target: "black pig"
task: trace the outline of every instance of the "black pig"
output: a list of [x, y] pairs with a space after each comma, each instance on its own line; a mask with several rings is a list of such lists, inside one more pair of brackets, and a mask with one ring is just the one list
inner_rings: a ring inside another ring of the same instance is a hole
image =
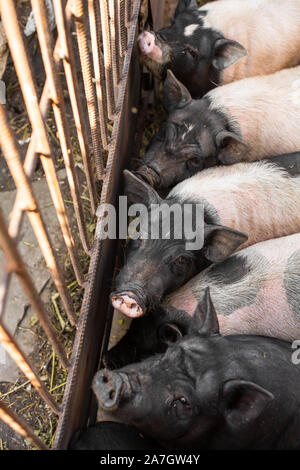
[[[245, 161], [251, 161], [272, 158], [272, 155], [284, 154], [287, 159], [300, 148], [300, 140], [295, 129], [295, 116], [299, 115], [298, 103], [289, 104], [292, 82], [300, 78], [300, 66], [296, 68], [282, 71], [269, 76], [250, 78], [214, 90], [206, 95], [202, 99], [194, 100], [185, 86], [169, 70], [164, 85], [164, 103], [168, 113], [165, 121], [151, 140], [137, 170], [137, 175], [141, 177], [155, 188], [169, 188], [208, 167]], [[274, 132], [275, 128], [282, 131]], [[284, 131], [285, 139], [281, 138]], [[280, 90], [277, 97], [276, 90]]]
[[69, 447], [70, 450], [147, 450], [158, 449], [159, 447], [153, 440], [143, 435], [133, 426], [127, 425], [122, 423], [109, 421], [103, 421], [97, 423], [93, 426], [75, 433]]
[[[146, 210], [146, 217], [151, 220], [161, 214], [160, 223], [170, 224], [170, 230], [166, 230], [165, 236], [154, 237], [149, 222], [144, 234], [140, 231], [140, 239], [130, 240], [126, 252], [126, 262], [116, 278], [114, 291], [111, 295], [113, 306], [128, 316], [136, 318], [158, 303], [165, 294], [175, 290], [193, 276], [201, 271], [213, 262], [223, 261], [235, 251], [259, 242], [300, 232], [300, 191], [299, 176], [290, 176], [288, 172], [268, 162], [263, 161], [252, 163], [241, 163], [229, 166], [221, 166], [207, 169], [180, 183], [171, 190], [166, 199], [162, 199], [150, 185], [126, 170], [127, 193], [133, 201], [143, 203]], [[188, 238], [185, 233], [176, 238], [175, 229], [177, 225], [171, 216], [177, 212], [182, 219], [185, 209], [191, 206], [193, 210], [202, 206], [204, 212], [193, 219], [193, 224], [198, 225], [193, 237], [203, 234], [197, 249], [188, 246]], [[169, 217], [164, 209], [169, 209]]]
[[93, 387], [100, 407], [151, 436], [163, 446], [170, 449], [300, 449], [300, 367], [293, 364], [291, 344], [281, 340], [259, 336], [237, 335], [221, 336], [216, 314], [207, 289], [199, 310], [205, 309], [205, 320], [198, 323], [194, 318], [194, 329], [191, 334], [168, 348], [164, 355], [157, 355], [138, 364], [134, 364], [116, 371], [101, 370], [94, 376]]
[[[174, 207], [179, 208], [180, 213], [179, 217], [184, 219], [184, 203], [174, 196], [162, 201], [158, 194], [148, 185], [125, 169], [124, 175], [127, 181], [127, 190], [131, 198], [137, 198], [149, 208], [153, 204], [158, 204], [158, 210], [150, 210], [147, 216], [149, 220], [148, 226], [149, 236], [137, 239], [131, 239], [127, 247], [127, 258], [126, 263], [119, 273], [115, 281], [115, 289], [111, 296], [113, 306], [128, 316], [137, 318], [145, 313], [148, 308], [157, 305], [165, 293], [172, 291], [184, 284], [185, 282], [212, 262], [220, 261], [226, 258], [247, 240], [247, 235], [236, 230], [222, 225], [218, 223], [219, 219], [214, 211], [205, 211], [200, 216], [200, 220], [196, 220], [195, 214], [191, 214], [193, 228], [198, 235], [203, 234], [203, 243], [196, 249], [186, 249], [188, 240], [183, 232], [181, 238], [176, 238], [174, 219], [170, 218], [170, 231], [168, 237], [154, 238], [150, 229], [152, 225], [150, 220], [158, 213], [157, 225], [162, 225], [165, 221], [164, 213], [159, 211], [165, 207], [170, 208]], [[189, 204], [193, 209], [199, 204]]]
[[190, 91], [193, 97], [200, 97], [221, 81], [222, 71], [247, 54], [246, 49], [236, 41], [224, 38], [223, 34], [215, 28], [206, 26], [206, 11], [197, 10], [197, 2], [193, 0], [180, 0], [176, 10], [174, 19], [171, 26], [162, 29], [156, 32], [145, 31], [139, 35], [138, 42], [142, 60], [158, 78], [165, 78], [166, 69], [170, 68], [174, 73], [185, 85]]
[[142, 60], [155, 75], [161, 79], [165, 78], [166, 70], [170, 69], [175, 75], [188, 89], [194, 98], [202, 97], [206, 92], [218, 85], [222, 85], [248, 77], [273, 73], [279, 70], [299, 64], [300, 38], [299, 34], [300, 22], [300, 5], [298, 0], [287, 0], [283, 2], [279, 0], [221, 0], [207, 3], [198, 10], [196, 0], [179, 0], [174, 19], [171, 25], [155, 32], [151, 31], [145, 31], [137, 38]]

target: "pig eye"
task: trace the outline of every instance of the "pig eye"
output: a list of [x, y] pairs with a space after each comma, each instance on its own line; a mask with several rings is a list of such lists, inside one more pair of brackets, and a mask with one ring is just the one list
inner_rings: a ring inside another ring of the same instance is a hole
[[183, 266], [188, 263], [188, 261], [186, 257], [182, 256], [180, 257], [178, 257], [174, 262], [175, 265], [178, 266]]
[[202, 169], [202, 160], [197, 157], [192, 157], [194, 158], [190, 158], [187, 162], [188, 167], [192, 169], [194, 168], [198, 168], [197, 169], [201, 167]]
[[176, 259], [173, 262], [170, 267], [171, 267], [172, 272], [176, 275], [180, 275], [184, 274], [186, 269], [190, 262], [191, 261], [190, 258], [183, 256], [181, 256]]
[[183, 54], [188, 55], [189, 55], [194, 58], [197, 58], [198, 56], [197, 52], [193, 49], [189, 47], [186, 47], [182, 52]]

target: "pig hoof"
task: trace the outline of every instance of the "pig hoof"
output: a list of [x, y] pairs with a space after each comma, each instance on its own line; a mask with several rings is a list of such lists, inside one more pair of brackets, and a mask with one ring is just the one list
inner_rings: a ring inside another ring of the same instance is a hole
[[132, 318], [136, 318], [141, 316], [143, 315], [143, 311], [141, 308], [134, 299], [127, 295], [122, 295], [118, 296], [112, 297], [112, 306], [116, 309], [120, 311], [122, 313]]

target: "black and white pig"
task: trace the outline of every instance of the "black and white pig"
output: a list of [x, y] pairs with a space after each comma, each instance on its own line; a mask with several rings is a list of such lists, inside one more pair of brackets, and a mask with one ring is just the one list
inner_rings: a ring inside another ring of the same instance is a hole
[[151, 140], [145, 154], [142, 158], [137, 172], [148, 182], [157, 188], [168, 188], [200, 171], [205, 168], [217, 165], [248, 161], [260, 160], [275, 155], [300, 151], [300, 135], [298, 125], [300, 118], [300, 66], [284, 70], [271, 75], [249, 78], [216, 88], [208, 93], [201, 99], [193, 100], [187, 89], [174, 76], [169, 70], [164, 86], [164, 101], [168, 114], [166, 120]]
[[221, 166], [207, 169], [180, 183], [170, 193], [163, 201], [152, 187], [129, 172], [124, 172], [127, 183], [127, 194], [136, 202], [141, 202], [149, 208], [148, 214], [149, 220], [167, 206], [171, 210], [176, 207], [183, 213], [186, 206], [196, 207], [200, 205], [204, 207], [201, 220], [194, 221], [197, 225], [196, 233], [203, 234], [202, 246], [198, 249], [187, 249], [187, 239], [183, 233], [181, 238], [176, 237], [174, 231], [174, 219], [170, 217], [170, 229], [167, 237], [151, 238], [150, 223], [149, 232], [138, 239], [130, 241], [127, 247], [126, 263], [120, 271], [115, 282], [115, 289], [111, 296], [113, 307], [131, 317], [138, 317], [159, 302], [164, 295], [175, 290], [212, 263], [223, 261], [235, 251], [265, 240], [276, 238], [300, 232], [300, 177], [291, 177], [286, 171], [269, 163], [263, 161], [252, 163], [241, 163], [227, 167]]
[[195, 313], [199, 302], [203, 297], [205, 291], [208, 286], [216, 310], [221, 334], [225, 335], [236, 334], [262, 335], [292, 341], [300, 338], [300, 233], [269, 240], [247, 247], [223, 261], [212, 265], [197, 275], [176, 291], [165, 297], [162, 304], [147, 315], [133, 321], [128, 332], [119, 343], [104, 355], [105, 367], [118, 368], [145, 358], [156, 353], [164, 352], [168, 345], [188, 334], [193, 325], [194, 314], [198, 322], [202, 312]]
[[225, 84], [248, 77], [273, 73], [279, 70], [299, 64], [300, 36], [300, 5], [298, 0], [221, 0], [208, 3], [198, 9], [196, 0], [179, 0], [172, 25], [155, 32], [145, 31], [138, 36], [138, 43], [142, 60], [157, 77], [164, 79], [167, 69], [172, 70], [176, 77], [184, 83], [193, 97], [200, 97], [215, 86]]
[[195, 329], [189, 335], [169, 347], [164, 355], [156, 355], [143, 361], [115, 371], [101, 370], [95, 375], [93, 382], [93, 390], [97, 397], [99, 406], [124, 422], [135, 426], [155, 439], [164, 447], [173, 449], [300, 449], [300, 366], [293, 360], [291, 344], [278, 339], [251, 335], [236, 335], [222, 336], [219, 331], [218, 319], [207, 289], [204, 299], [198, 307], [204, 314], [199, 323], [195, 317], [193, 324]]

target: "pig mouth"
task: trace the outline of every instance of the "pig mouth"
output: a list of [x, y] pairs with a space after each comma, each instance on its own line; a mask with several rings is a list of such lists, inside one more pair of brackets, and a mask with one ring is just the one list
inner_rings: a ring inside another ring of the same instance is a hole
[[157, 171], [150, 167], [145, 165], [144, 165], [140, 167], [139, 167], [137, 171], [135, 172], [136, 176], [142, 179], [147, 183], [154, 188], [156, 188], [160, 186], [161, 180], [160, 176]]
[[112, 293], [111, 298], [112, 306], [119, 311], [127, 316], [131, 318], [137, 318], [142, 316], [145, 312], [145, 308], [140, 303], [137, 299], [134, 293], [130, 292], [125, 292], [123, 293]]

